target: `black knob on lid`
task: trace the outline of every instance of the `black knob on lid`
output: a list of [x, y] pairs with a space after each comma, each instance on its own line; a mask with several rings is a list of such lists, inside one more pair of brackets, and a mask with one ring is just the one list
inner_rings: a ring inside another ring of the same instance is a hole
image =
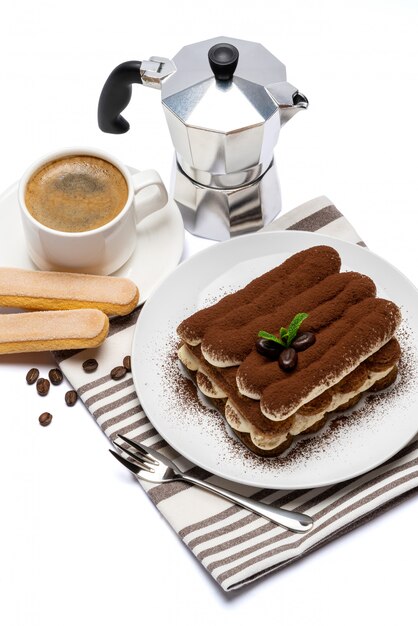
[[237, 48], [231, 44], [227, 43], [219, 43], [211, 47], [208, 53], [209, 62], [216, 79], [226, 81], [232, 78], [238, 63], [239, 56], [239, 52]]

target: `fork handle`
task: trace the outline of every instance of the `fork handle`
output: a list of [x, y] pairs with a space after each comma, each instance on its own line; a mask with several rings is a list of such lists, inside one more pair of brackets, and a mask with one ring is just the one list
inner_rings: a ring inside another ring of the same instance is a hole
[[306, 514], [290, 511], [253, 500], [199, 479], [185, 474], [180, 474], [178, 478], [216, 494], [240, 506], [249, 511], [253, 512], [278, 525], [294, 532], [303, 533], [309, 531], [313, 526], [313, 519]]

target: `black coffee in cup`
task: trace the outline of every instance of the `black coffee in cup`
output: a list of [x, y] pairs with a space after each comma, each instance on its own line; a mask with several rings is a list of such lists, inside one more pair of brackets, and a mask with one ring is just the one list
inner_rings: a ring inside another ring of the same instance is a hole
[[95, 156], [83, 155], [73, 155], [55, 160], [45, 164], [33, 174], [26, 185], [25, 194], [25, 204], [30, 214], [41, 224], [55, 230], [67, 232], [81, 232], [96, 229], [112, 221], [125, 207], [128, 197], [128, 187], [125, 177], [117, 167], [108, 161]]

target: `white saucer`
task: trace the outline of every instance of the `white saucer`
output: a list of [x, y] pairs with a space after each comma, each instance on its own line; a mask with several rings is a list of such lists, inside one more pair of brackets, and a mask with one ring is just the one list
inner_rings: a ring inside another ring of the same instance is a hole
[[[128, 261], [113, 275], [129, 278], [138, 285], [140, 292], [140, 303], [144, 302], [159, 283], [177, 266], [183, 250], [184, 240], [184, 228], [181, 214], [174, 200], [170, 199], [168, 203], [162, 210], [147, 217], [137, 226], [137, 233], [138, 239], [136, 249]], [[21, 221], [18, 200], [18, 183], [15, 183], [0, 195], [0, 265], [25, 269], [37, 269], [27, 254]], [[133, 173], [137, 170], [129, 168]]]

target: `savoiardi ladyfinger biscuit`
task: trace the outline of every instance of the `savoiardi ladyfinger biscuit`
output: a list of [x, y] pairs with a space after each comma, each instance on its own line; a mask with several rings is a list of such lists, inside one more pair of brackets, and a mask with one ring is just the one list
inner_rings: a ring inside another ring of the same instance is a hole
[[0, 315], [0, 354], [4, 354], [58, 350], [90, 348], [99, 346], [105, 339], [108, 333], [109, 325], [109, 320], [106, 314], [97, 309], [77, 309], [79, 310], [46, 311], [6, 314]]
[[99, 309], [109, 315], [125, 315], [131, 312], [137, 305], [139, 298], [139, 292], [137, 287], [131, 280], [124, 278], [73, 273], [35, 271], [13, 268], [0, 268], [0, 307], [11, 307], [38, 311], [43, 310], [57, 310], [91, 308]]

